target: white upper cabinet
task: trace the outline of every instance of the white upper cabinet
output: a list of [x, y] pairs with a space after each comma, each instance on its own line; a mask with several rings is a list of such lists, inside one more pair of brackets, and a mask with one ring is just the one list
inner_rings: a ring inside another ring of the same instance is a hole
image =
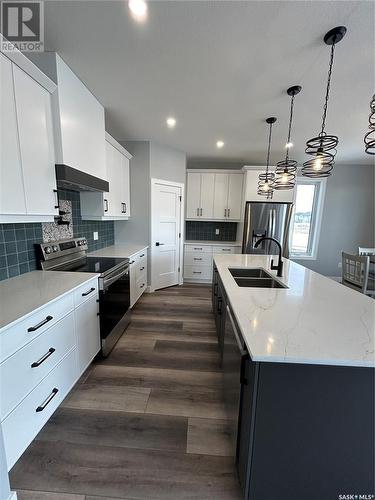
[[26, 214], [26, 205], [25, 194], [23, 188], [23, 178], [18, 138], [18, 132], [15, 101], [13, 79], [12, 62], [0, 53], [1, 102], [0, 105], [0, 142], [1, 140], [0, 157], [1, 165], [0, 170], [1, 174], [0, 185], [0, 214]]
[[127, 220], [130, 216], [130, 160], [132, 156], [116, 141], [106, 132], [105, 151], [105, 162], [106, 170], [105, 177], [109, 183], [109, 192], [105, 193], [95, 192], [81, 192], [81, 214], [83, 219], [88, 220]]
[[[259, 173], [264, 172], [264, 168], [251, 168], [246, 170], [245, 177], [245, 201], [274, 202], [293, 202], [294, 198], [294, 189], [290, 190], [274, 190], [273, 198], [268, 200], [264, 197], [257, 194], [258, 182]], [[270, 170], [273, 171], [274, 169]]]
[[201, 172], [188, 172], [187, 177], [187, 219], [201, 219], [212, 220], [213, 216], [214, 198], [214, 186], [215, 174], [213, 173]]
[[239, 221], [241, 216], [242, 200], [243, 176], [242, 172], [231, 173], [227, 171], [197, 172], [189, 171], [187, 185], [187, 219], [226, 220]]
[[[51, 92], [55, 90], [55, 85], [28, 61], [26, 67], [34, 72], [32, 77], [4, 56], [0, 54], [1, 72], [1, 119], [0, 210], [0, 223], [53, 221], [58, 212], [57, 208], [54, 148], [51, 113]], [[37, 81], [39, 76], [44, 85]]]
[[54, 54], [56, 61], [56, 70], [58, 90], [54, 97], [54, 118], [56, 150], [56, 163], [64, 164], [102, 179], [106, 179], [105, 152], [105, 132], [104, 109], [95, 97], [58, 55]]

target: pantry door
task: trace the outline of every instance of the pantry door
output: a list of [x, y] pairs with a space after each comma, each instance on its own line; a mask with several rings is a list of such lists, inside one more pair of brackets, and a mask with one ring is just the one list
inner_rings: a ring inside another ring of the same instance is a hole
[[151, 291], [179, 284], [182, 284], [182, 245], [183, 237], [182, 232], [183, 210], [183, 197], [184, 185], [156, 179], [151, 179]]

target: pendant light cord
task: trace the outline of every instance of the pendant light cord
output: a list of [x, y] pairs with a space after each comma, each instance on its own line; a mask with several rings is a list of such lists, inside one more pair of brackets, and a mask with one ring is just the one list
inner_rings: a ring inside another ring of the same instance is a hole
[[269, 169], [269, 165], [270, 151], [271, 141], [272, 129], [273, 123], [270, 123], [269, 135], [268, 140], [268, 148], [267, 159], [266, 176], [268, 176]]
[[[289, 126], [288, 131], [287, 144], [290, 143], [291, 131], [293, 117], [293, 113], [294, 103], [295, 94], [293, 94], [292, 97], [291, 101], [290, 114]], [[289, 156], [289, 147], [287, 147], [286, 150], [286, 163], [288, 162]]]
[[332, 44], [331, 49], [330, 63], [329, 65], [328, 78], [326, 91], [325, 102], [323, 110], [322, 123], [321, 135], [325, 134], [324, 129], [325, 131], [326, 119], [327, 111], [329, 95], [331, 80], [331, 79], [334, 57], [335, 44]]

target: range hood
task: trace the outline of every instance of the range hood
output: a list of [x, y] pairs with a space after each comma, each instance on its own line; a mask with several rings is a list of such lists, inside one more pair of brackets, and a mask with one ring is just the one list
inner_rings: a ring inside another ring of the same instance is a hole
[[109, 182], [71, 167], [63, 164], [55, 164], [57, 188], [78, 191], [107, 192], [109, 192]]

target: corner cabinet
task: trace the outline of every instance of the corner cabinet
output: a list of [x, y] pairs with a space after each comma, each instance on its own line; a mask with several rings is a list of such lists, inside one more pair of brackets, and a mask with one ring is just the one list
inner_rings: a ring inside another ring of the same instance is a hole
[[186, 220], [205, 220], [238, 221], [241, 219], [243, 182], [243, 173], [220, 170], [206, 171], [194, 171], [190, 170], [187, 174], [187, 197]]
[[130, 160], [133, 156], [112, 137], [106, 132], [105, 153], [106, 177], [109, 182], [109, 187], [110, 191], [106, 193], [88, 192], [80, 192], [82, 220], [127, 220], [130, 216]]
[[[0, 126], [1, 130], [0, 195], [0, 223], [36, 222], [53, 221], [58, 212], [55, 172], [55, 162], [51, 107], [51, 93], [56, 90], [56, 85], [31, 64], [34, 76], [31, 76], [5, 56], [0, 53], [1, 101]], [[40, 84], [36, 77], [40, 77]]]

